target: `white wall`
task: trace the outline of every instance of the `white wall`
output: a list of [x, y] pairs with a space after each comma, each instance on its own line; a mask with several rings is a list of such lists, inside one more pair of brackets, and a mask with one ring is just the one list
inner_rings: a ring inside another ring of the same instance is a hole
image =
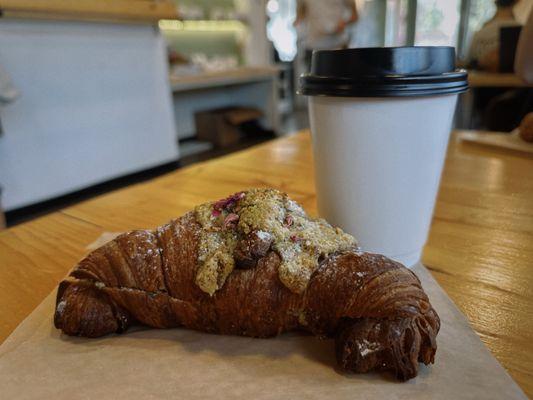
[[[266, 36], [266, 24], [267, 20], [266, 9], [267, 0], [249, 0], [246, 5], [247, 9], [246, 14], [248, 17], [249, 36], [245, 46], [245, 56], [246, 64], [250, 66], [263, 66], [271, 64], [271, 55], [270, 53], [271, 45]], [[245, 13], [242, 9], [241, 12]]]
[[0, 118], [5, 132], [0, 138], [0, 184], [4, 189], [2, 202], [6, 211], [64, 194], [112, 178], [174, 160], [178, 155], [164, 44], [158, 33], [152, 26], [70, 22], [0, 20], [0, 62], [11, 75], [14, 85], [21, 91], [21, 97], [14, 103], [0, 110]]

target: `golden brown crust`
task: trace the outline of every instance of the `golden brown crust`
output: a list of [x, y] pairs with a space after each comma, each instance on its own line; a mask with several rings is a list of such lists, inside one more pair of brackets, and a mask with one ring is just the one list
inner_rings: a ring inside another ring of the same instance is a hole
[[322, 261], [302, 295], [292, 292], [280, 281], [278, 270], [282, 258], [274, 251], [261, 248], [252, 268], [234, 270], [227, 278], [223, 286], [211, 296], [200, 289], [195, 283], [198, 266], [198, 246], [201, 227], [196, 221], [191, 212], [153, 231], [135, 231], [124, 234], [90, 254], [78, 264], [59, 287], [54, 324], [66, 334], [93, 337], [126, 330], [129, 325], [138, 323], [157, 328], [182, 326], [206, 332], [265, 337], [296, 329], [306, 330], [318, 336], [335, 338], [338, 362], [342, 368], [357, 372], [379, 369], [393, 370], [401, 380], [416, 376], [419, 361], [427, 364], [433, 362], [436, 346], [435, 340], [439, 327], [439, 320], [414, 273], [399, 264], [379, 255], [346, 251], [334, 254]]
[[533, 112], [529, 112], [523, 119], [520, 125], [519, 130], [520, 136], [524, 141], [529, 142], [533, 142]]

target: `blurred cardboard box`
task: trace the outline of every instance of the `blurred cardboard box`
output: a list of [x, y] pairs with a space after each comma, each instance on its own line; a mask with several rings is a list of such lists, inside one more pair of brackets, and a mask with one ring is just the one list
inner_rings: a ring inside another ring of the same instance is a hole
[[225, 147], [237, 143], [243, 135], [240, 128], [242, 124], [261, 118], [263, 115], [261, 111], [255, 108], [243, 107], [228, 107], [202, 111], [195, 113], [195, 120], [197, 139], [208, 141], [219, 147]]

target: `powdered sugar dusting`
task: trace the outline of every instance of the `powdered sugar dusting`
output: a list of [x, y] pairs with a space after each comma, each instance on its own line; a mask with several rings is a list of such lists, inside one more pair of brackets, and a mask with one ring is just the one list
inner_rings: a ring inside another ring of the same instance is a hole
[[379, 343], [373, 342], [369, 342], [369, 341], [365, 339], [361, 340], [363, 341], [357, 342], [357, 348], [360, 354], [363, 358], [370, 354], [374, 353], [380, 350], [381, 350], [381, 346]]
[[59, 302], [56, 307], [56, 312], [58, 315], [62, 315], [64, 311], [67, 304], [66, 300], [63, 300]]
[[270, 240], [272, 236], [270, 233], [263, 231], [260, 230], [256, 232], [257, 237], [262, 240]]

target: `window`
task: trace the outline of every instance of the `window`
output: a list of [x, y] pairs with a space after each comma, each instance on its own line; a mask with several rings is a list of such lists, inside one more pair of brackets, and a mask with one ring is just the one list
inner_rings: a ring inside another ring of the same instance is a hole
[[410, 17], [413, 12], [410, 8], [409, 0], [387, 0], [387, 4], [385, 28], [385, 46], [399, 46], [412, 45], [412, 40], [409, 36], [410, 25]]
[[418, 0], [416, 18], [415, 45], [430, 45], [457, 46], [458, 29], [460, 18], [460, 12], [461, 0]]
[[297, 33], [293, 24], [296, 17], [296, 0], [269, 0], [266, 7], [269, 20], [267, 27], [267, 33], [268, 37], [273, 43], [282, 61], [292, 61], [296, 55], [297, 49]]
[[351, 47], [368, 47], [383, 46], [384, 42], [384, 28], [386, 9], [386, 3], [382, 0], [356, 0], [356, 4], [359, 17], [358, 21], [352, 29]]

